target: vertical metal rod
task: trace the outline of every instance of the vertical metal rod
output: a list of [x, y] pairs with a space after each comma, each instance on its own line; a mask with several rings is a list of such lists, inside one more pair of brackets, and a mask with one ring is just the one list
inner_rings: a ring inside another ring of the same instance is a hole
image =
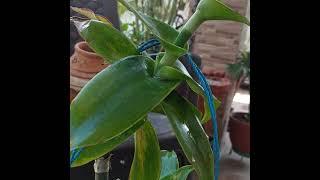
[[109, 155], [109, 157], [105, 159], [104, 157], [101, 157], [95, 160], [94, 166], [95, 176], [95, 180], [109, 180], [109, 172], [111, 165], [110, 167], [110, 163], [111, 155]]

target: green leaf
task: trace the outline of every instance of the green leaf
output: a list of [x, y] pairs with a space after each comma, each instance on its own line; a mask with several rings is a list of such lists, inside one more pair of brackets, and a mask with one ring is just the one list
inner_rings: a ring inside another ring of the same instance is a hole
[[161, 164], [162, 168], [161, 169], [161, 173], [160, 178], [162, 178], [175, 172], [179, 167], [179, 162], [176, 153], [174, 151], [170, 152], [165, 150], [162, 150], [161, 153]]
[[150, 58], [142, 56], [130, 56], [119, 61], [109, 66], [98, 74], [84, 86], [75, 99], [71, 102], [70, 109], [70, 141], [71, 149], [95, 145], [103, 143], [121, 134], [133, 126], [138, 122], [149, 112], [153, 109], [181, 83], [177, 80], [165, 81], [161, 80], [152, 75], [154, 68], [154, 61]]
[[76, 167], [81, 166], [90, 162], [108, 153], [118, 146], [119, 145], [124, 142], [132, 135], [145, 123], [146, 119], [142, 119], [142, 120], [137, 122], [134, 126], [130, 127], [129, 129], [117, 136], [103, 143], [83, 148], [79, 156], [73, 163], [70, 167]]
[[[199, 95], [200, 95], [205, 99], [204, 103], [205, 111], [201, 121], [201, 123], [204, 123], [208, 121], [211, 117], [210, 109], [209, 108], [208, 101], [205, 97], [204, 89], [193, 79], [184, 66], [180, 61], [176, 61], [175, 64], [174, 68], [169, 66], [164, 66], [157, 72], [156, 77], [157, 75], [160, 79], [167, 80], [185, 80], [189, 86], [193, 91]], [[219, 107], [221, 103], [220, 102], [217, 98], [213, 96], [215, 108], [216, 111], [218, 107]]]
[[161, 104], [169, 120], [171, 125], [182, 148], [185, 154], [189, 161], [195, 169], [198, 175], [200, 180], [212, 180], [214, 177], [214, 162], [213, 155], [208, 138], [202, 127], [200, 122], [197, 116], [193, 112], [191, 107], [191, 103], [187, 101], [176, 93], [172, 92]]
[[121, 4], [125, 6], [128, 10], [135, 14], [135, 16], [141, 20], [156, 36], [168, 42], [173, 43], [176, 37], [178, 36], [179, 32], [173, 28], [169, 25], [153, 18], [147, 15], [143, 14], [136, 10], [125, 0], [118, 0]]
[[121, 31], [127, 31], [129, 27], [129, 24], [127, 23], [123, 23], [125, 24], [121, 24]]
[[126, 37], [125, 35], [115, 28], [110, 25], [104, 23], [100, 21], [94, 20], [90, 20], [79, 22], [81, 21], [73, 21], [78, 30], [80, 34], [83, 38], [95, 52], [105, 59], [104, 60], [110, 63], [113, 63], [125, 57], [133, 55], [140, 55], [136, 47], [131, 40]]
[[135, 137], [135, 152], [133, 161], [130, 172], [130, 180], [158, 180], [160, 176], [161, 167], [160, 154], [160, 149], [159, 144], [156, 133], [150, 122], [146, 121], [143, 127], [137, 131], [136, 130]]
[[236, 12], [221, 2], [217, 0], [201, 0], [198, 5], [197, 8], [197, 10], [200, 14], [201, 18], [202, 18], [205, 20], [229, 20], [243, 23], [249, 25], [250, 25], [250, 23], [248, 19], [240, 14]]
[[187, 166], [182, 167], [178, 169], [178, 170], [171, 174], [162, 178], [159, 179], [161, 180], [186, 180], [189, 174], [194, 170], [192, 166], [191, 165], [187, 165]]
[[187, 50], [178, 46], [174, 45], [174, 42], [179, 33], [179, 32], [167, 24], [157, 20], [147, 15], [143, 14], [136, 10], [131, 6], [124, 0], [118, 0], [120, 3], [124, 5], [127, 9], [135, 14], [135, 16], [141, 20], [159, 40], [166, 51], [172, 58], [177, 58], [186, 53], [188, 51]]
[[95, 14], [92, 10], [86, 8], [82, 8], [74, 7], [71, 6], [71, 9], [76, 12], [90, 19], [98, 20], [104, 22], [104, 23], [112, 25], [112, 23], [105, 17], [104, 16]]
[[161, 171], [160, 180], [187, 180], [185, 179], [189, 176], [187, 175], [194, 170], [192, 166], [190, 165], [185, 166], [181, 168], [179, 168], [179, 164], [177, 156], [175, 152], [173, 151], [171, 152], [164, 150], [162, 151], [161, 152], [161, 161], [162, 167]]

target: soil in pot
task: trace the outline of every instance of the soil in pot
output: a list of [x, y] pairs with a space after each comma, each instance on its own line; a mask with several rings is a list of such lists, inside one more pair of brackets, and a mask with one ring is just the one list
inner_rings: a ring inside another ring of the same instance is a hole
[[236, 112], [231, 115], [229, 123], [229, 134], [232, 145], [232, 149], [237, 153], [244, 156], [250, 157], [250, 123], [248, 117], [248, 113], [238, 112]]

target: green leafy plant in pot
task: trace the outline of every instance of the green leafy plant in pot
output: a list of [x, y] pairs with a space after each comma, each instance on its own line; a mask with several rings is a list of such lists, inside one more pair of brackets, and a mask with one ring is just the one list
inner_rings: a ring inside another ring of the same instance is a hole
[[[131, 168], [129, 179], [134, 180], [153, 180], [164, 179], [161, 175], [161, 153], [158, 140], [154, 129], [147, 118], [147, 113], [156, 111], [166, 115], [185, 154], [200, 180], [211, 180], [215, 178], [214, 165], [214, 156], [208, 138], [201, 125], [210, 119], [209, 102], [207, 97], [204, 103], [205, 110], [203, 114], [187, 100], [182, 97], [175, 92], [176, 86], [185, 81], [193, 91], [201, 96], [205, 96], [204, 90], [189, 74], [181, 62], [176, 60], [181, 56], [187, 53], [188, 49], [187, 42], [195, 30], [204, 22], [208, 20], [229, 20], [249, 24], [247, 19], [229, 8], [219, 1], [213, 0], [201, 0], [195, 12], [182, 28], [178, 31], [167, 24], [139, 12], [132, 7], [124, 0], [117, 0], [122, 4], [144, 23], [160, 42], [165, 52], [158, 54], [156, 60], [151, 59], [147, 54], [139, 52], [135, 44], [121, 32], [114, 28], [111, 23], [99, 20], [98, 16], [91, 14], [87, 20], [72, 19], [80, 34], [93, 50], [111, 64], [99, 73], [85, 85], [71, 103], [70, 108], [70, 135], [71, 167], [81, 166], [106, 154], [125, 141], [134, 134], [135, 148], [134, 159]], [[172, 171], [167, 179], [184, 178]], [[219, 106], [219, 101], [213, 97], [215, 108]]]
[[[232, 149], [237, 153], [244, 156], [249, 157], [250, 157], [250, 107], [248, 113], [242, 112], [235, 112], [231, 114], [229, 124], [229, 132], [230, 138], [232, 145]], [[240, 85], [244, 80], [244, 79], [249, 78], [250, 80], [250, 52], [243, 52], [241, 58], [241, 59], [238, 63], [232, 64], [228, 66], [228, 71], [231, 76], [236, 82], [236, 90], [238, 89]]]

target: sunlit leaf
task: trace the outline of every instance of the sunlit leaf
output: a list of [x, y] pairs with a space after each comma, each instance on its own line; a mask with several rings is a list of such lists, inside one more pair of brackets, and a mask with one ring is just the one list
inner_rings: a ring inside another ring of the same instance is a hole
[[250, 25], [248, 19], [237, 12], [233, 10], [220, 1], [216, 0], [201, 0], [198, 5], [197, 7], [197, 11], [200, 13], [202, 18], [206, 20], [229, 20], [243, 23], [249, 25]]
[[140, 56], [130, 56], [114, 63], [99, 73], [90, 81], [86, 84], [77, 96], [72, 102], [70, 108], [70, 135], [71, 149], [95, 145], [103, 143], [117, 136], [133, 126], [143, 118], [149, 112], [153, 109], [182, 82], [178, 80], [164, 81], [157, 78], [152, 75], [154, 68], [154, 61], [148, 57]]
[[135, 133], [135, 153], [130, 172], [130, 180], [158, 180], [160, 176], [161, 167], [160, 154], [160, 149], [159, 144], [156, 133], [150, 122], [146, 121], [144, 125]]
[[90, 19], [98, 20], [108, 24], [112, 24], [111, 25], [113, 24], [105, 17], [104, 16], [95, 14], [92, 10], [86, 8], [82, 8], [74, 7], [71, 6], [71, 9], [76, 12]]

